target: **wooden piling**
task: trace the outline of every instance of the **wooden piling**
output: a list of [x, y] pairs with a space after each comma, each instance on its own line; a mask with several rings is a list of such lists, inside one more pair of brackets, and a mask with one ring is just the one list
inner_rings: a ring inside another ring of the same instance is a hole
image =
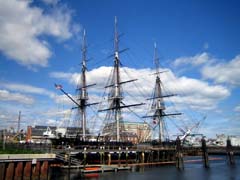
[[144, 163], [145, 161], [145, 153], [143, 151], [141, 154], [141, 163]]
[[118, 160], [118, 166], [122, 165], [121, 164], [121, 160], [120, 162], [121, 158], [121, 147], [119, 147]]
[[176, 155], [176, 165], [177, 169], [182, 170], [184, 169], [183, 153], [181, 152], [177, 152]]
[[228, 137], [226, 144], [227, 158], [230, 165], [234, 165], [235, 164], [234, 153], [232, 147], [230, 138]]
[[201, 141], [202, 141], [202, 151], [203, 163], [205, 168], [209, 168], [209, 160], [207, 148], [206, 143], [206, 141], [203, 137]]
[[135, 162], [138, 163], [140, 162], [140, 152], [137, 151], [136, 153], [136, 157]]
[[100, 164], [105, 164], [105, 156], [104, 158], [105, 154], [105, 150], [104, 146], [102, 147], [100, 147], [100, 154], [99, 152], [100, 158], [99, 156], [100, 160]]
[[182, 148], [181, 141], [179, 137], [177, 137], [176, 142], [176, 168], [180, 170], [184, 169], [184, 164], [183, 157]]
[[100, 145], [99, 158], [99, 164], [102, 164], [102, 147]]
[[108, 165], [111, 165], [111, 155], [112, 154], [108, 153]]
[[154, 159], [154, 151], [151, 151], [151, 158], [150, 162], [153, 163]]
[[101, 160], [102, 158], [101, 163], [101, 164], [105, 164], [105, 160], [104, 153], [103, 151], [101, 155], [102, 156]]
[[158, 149], [157, 154], [157, 160], [159, 163], [160, 159], [160, 153]]
[[162, 154], [162, 161], [165, 162], [165, 151], [163, 151]]
[[86, 153], [87, 148], [85, 146], [84, 150], [83, 154], [84, 152], [84, 165], [83, 163], [84, 167], [85, 167], [85, 166], [87, 162], [86, 163], [87, 159], [87, 151]]
[[171, 158], [171, 155], [169, 150], [167, 153], [167, 162], [169, 162]]

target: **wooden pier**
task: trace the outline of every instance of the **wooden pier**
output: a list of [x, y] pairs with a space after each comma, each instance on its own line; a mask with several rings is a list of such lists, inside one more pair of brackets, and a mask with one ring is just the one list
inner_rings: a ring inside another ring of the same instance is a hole
[[[209, 154], [224, 155], [226, 156], [229, 163], [225, 165], [234, 165], [234, 155], [240, 155], [240, 147], [232, 147], [229, 142], [227, 147], [205, 146], [204, 140], [200, 147], [185, 147], [180, 144], [166, 145], [154, 145], [120, 146], [88, 146], [84, 145], [78, 148], [58, 149], [51, 149], [52, 154], [6, 154], [0, 155], [0, 180], [7, 179], [46, 179], [49, 175], [49, 169], [50, 167], [54, 168], [55, 166], [60, 167], [63, 169], [79, 169], [83, 174], [90, 173], [96, 173], [110, 171], [135, 170], [138, 167], [146, 166], [169, 165], [175, 165], [180, 170], [184, 170], [184, 164], [186, 163], [203, 162], [203, 167], [210, 168], [211, 166], [211, 161], [222, 160], [218, 158], [208, 157]], [[194, 156], [198, 158], [191, 160], [186, 159], [187, 156]]]
[[[184, 170], [184, 163], [202, 162], [204, 168], [210, 168], [210, 161], [222, 160], [222, 158], [211, 157], [207, 156], [210, 154], [223, 155], [227, 155], [230, 164], [234, 164], [234, 155], [240, 154], [240, 147], [225, 147], [207, 146], [203, 138], [202, 145], [198, 147], [185, 147], [176, 141], [174, 145], [165, 146], [159, 145], [149, 146], [151, 145], [141, 146], [119, 147], [106, 147], [102, 146], [98, 147], [94, 147], [88, 146], [88, 148], [84, 147], [80, 149], [55, 150], [56, 156], [63, 164], [62, 168], [68, 169], [75, 168], [80, 169], [82, 173], [92, 173], [110, 171], [116, 171], [133, 169], [135, 167], [144, 166], [167, 165], [175, 165], [180, 170]], [[199, 158], [192, 160], [187, 160], [183, 158], [188, 156], [194, 156]]]

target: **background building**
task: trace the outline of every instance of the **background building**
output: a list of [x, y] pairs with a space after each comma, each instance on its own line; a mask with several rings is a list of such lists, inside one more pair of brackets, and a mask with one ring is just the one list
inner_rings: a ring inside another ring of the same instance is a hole
[[[129, 141], [135, 144], [136, 143], [150, 141], [151, 139], [152, 134], [151, 129], [147, 123], [141, 122], [121, 122], [120, 125], [120, 140], [123, 141]], [[102, 135], [103, 135], [105, 140], [116, 140], [116, 129], [115, 124], [117, 123], [109, 123], [108, 125], [107, 123], [103, 129], [103, 131]]]

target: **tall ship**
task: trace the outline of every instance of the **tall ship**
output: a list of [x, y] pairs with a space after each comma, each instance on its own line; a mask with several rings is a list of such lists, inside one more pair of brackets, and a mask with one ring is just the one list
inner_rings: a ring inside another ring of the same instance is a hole
[[[151, 76], [154, 83], [151, 96], [145, 99], [141, 98], [134, 102], [132, 101], [134, 98], [129, 99], [130, 95], [127, 93], [128, 89], [136, 86], [136, 82], [143, 77], [139, 77], [130, 79], [123, 79], [122, 74], [127, 70], [122, 65], [120, 56], [126, 49], [120, 50], [119, 43], [120, 36], [118, 30], [117, 18], [115, 16], [114, 31], [114, 53], [110, 56], [113, 60], [113, 66], [105, 86], [101, 101], [97, 102], [91, 102], [91, 96], [88, 92], [89, 88], [93, 88], [98, 83], [88, 84], [87, 69], [87, 53], [86, 30], [83, 31], [82, 44], [82, 55], [80, 80], [76, 90], [77, 93], [75, 97], [69, 95], [60, 84], [55, 84], [56, 88], [69, 98], [69, 99], [74, 105], [71, 110], [76, 112], [76, 126], [71, 128], [69, 127], [48, 127], [43, 134], [46, 137], [59, 144], [63, 142], [76, 145], [85, 142], [130, 142], [134, 144], [154, 141], [161, 144], [170, 140], [167, 130], [167, 124], [169, 120], [169, 117], [174, 118], [183, 114], [180, 112], [166, 112], [166, 108], [165, 99], [176, 95], [163, 92], [163, 82], [161, 78], [162, 74], [168, 72], [161, 71], [156, 42], [154, 45], [154, 53], [153, 58], [155, 65], [155, 72]], [[199, 127], [199, 121], [190, 127], [180, 127], [179, 123], [174, 123], [181, 134], [178, 134], [183, 141], [189, 136], [193, 129]], [[94, 108], [96, 114], [94, 123], [97, 127], [98, 131], [94, 131], [94, 127], [90, 127], [90, 120], [88, 112], [89, 108]]]

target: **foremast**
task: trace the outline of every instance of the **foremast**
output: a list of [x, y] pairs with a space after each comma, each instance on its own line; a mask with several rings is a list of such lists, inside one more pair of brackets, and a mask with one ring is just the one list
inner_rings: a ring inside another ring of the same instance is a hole
[[78, 108], [81, 118], [80, 116], [82, 131], [82, 138], [85, 142], [87, 133], [86, 135], [87, 130], [86, 125], [87, 127], [86, 116], [86, 110], [88, 106], [95, 105], [99, 103], [90, 103], [90, 104], [87, 102], [89, 98], [88, 99], [88, 95], [87, 88], [93, 86], [97, 84], [87, 84], [86, 76], [87, 66], [86, 64], [87, 60], [87, 51], [86, 36], [86, 32], [84, 29], [83, 33], [82, 52], [82, 59], [81, 76], [81, 80], [80, 85], [77, 89], [79, 92], [78, 104], [79, 104], [77, 108]]
[[87, 58], [86, 60], [87, 55], [86, 36], [86, 32], [84, 29], [83, 34], [83, 39], [81, 51], [82, 51], [82, 55], [81, 72], [81, 77], [80, 82], [77, 88], [78, 94], [78, 99], [76, 100], [71, 97], [68, 93], [64, 91], [61, 85], [57, 84], [55, 84], [56, 89], [58, 89], [63, 93], [77, 106], [72, 108], [73, 109], [78, 109], [79, 113], [80, 113], [80, 117], [82, 132], [81, 137], [82, 135], [82, 140], [85, 141], [87, 133], [86, 135], [87, 130], [86, 125], [86, 108], [89, 106], [99, 104], [97, 103], [87, 103], [88, 99], [88, 94], [87, 89], [88, 87], [96, 85], [97, 84], [91, 84], [87, 85], [86, 76], [87, 67], [86, 64]]

